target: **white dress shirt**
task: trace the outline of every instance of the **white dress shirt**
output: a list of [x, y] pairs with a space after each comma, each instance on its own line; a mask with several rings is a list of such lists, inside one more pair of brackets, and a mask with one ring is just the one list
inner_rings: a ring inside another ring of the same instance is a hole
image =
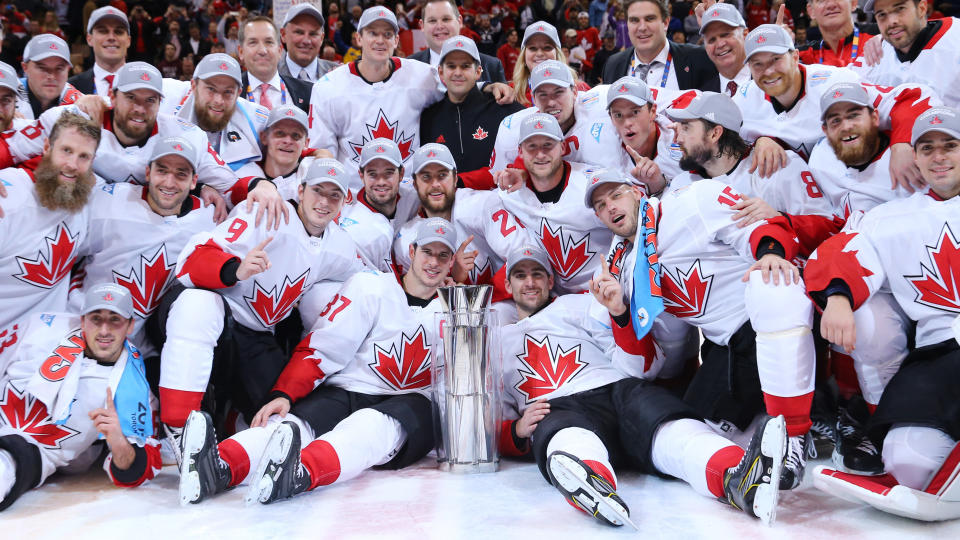
[[[271, 108], [277, 107], [283, 104], [281, 88], [282, 82], [278, 72], [275, 72], [273, 78], [268, 82], [267, 99], [269, 100]], [[247, 93], [245, 97], [250, 100], [256, 103], [261, 103], [261, 86], [264, 81], [260, 81], [248, 71], [248, 79], [249, 89], [244, 89]], [[288, 96], [287, 102], [290, 101]]]
[[[651, 63], [657, 63], [651, 67], [644, 80], [650, 88], [665, 88], [679, 90], [679, 84], [676, 77], [676, 66], [672, 59], [669, 68], [670, 70], [667, 77], [665, 86], [662, 84], [663, 78], [663, 74], [667, 61], [670, 56], [669, 43], [665, 43], [665, 45]], [[628, 74], [633, 74], [633, 65], [640, 66], [642, 63], [637, 56], [635, 50], [632, 61], [631, 66], [628, 66]]]
[[306, 71], [306, 77], [311, 83], [317, 81], [318, 62], [316, 57], [306, 67], [302, 67], [290, 58], [289, 53], [285, 57], [288, 69], [292, 77], [302, 79], [301, 75], [301, 71]]

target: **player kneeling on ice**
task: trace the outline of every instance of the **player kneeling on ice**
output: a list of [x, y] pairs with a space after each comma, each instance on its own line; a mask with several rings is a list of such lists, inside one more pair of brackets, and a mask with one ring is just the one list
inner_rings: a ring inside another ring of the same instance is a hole
[[859, 343], [859, 334], [872, 331], [853, 310], [861, 310], [878, 294], [892, 294], [898, 306], [916, 326], [916, 347], [911, 349], [898, 370], [879, 370], [874, 377], [886, 386], [867, 426], [867, 436], [880, 447], [886, 475], [874, 476], [851, 474], [821, 467], [814, 476], [815, 485], [838, 496], [863, 502], [893, 514], [929, 521], [960, 518], [960, 408], [956, 405], [960, 390], [960, 328], [957, 274], [960, 270], [957, 234], [960, 222], [960, 111], [948, 108], [934, 108], [917, 117], [912, 134], [915, 162], [929, 188], [906, 198], [883, 203], [864, 214], [855, 233], [843, 232], [826, 241], [809, 259], [806, 278], [811, 296], [824, 309], [821, 325], [824, 338], [850, 352]]
[[[437, 293], [453, 266], [457, 241], [454, 226], [440, 217], [422, 221], [410, 250], [411, 267], [399, 282], [392, 273], [362, 272], [349, 279], [323, 312], [273, 387], [272, 398], [257, 414], [250, 427], [217, 445], [211, 418], [204, 413], [191, 413], [185, 429], [180, 485], [180, 503], [195, 503], [230, 487], [246, 483], [251, 486], [246, 501], [268, 503], [321, 486], [349, 480], [371, 466], [398, 469], [419, 461], [435, 446], [429, 397], [431, 346], [437, 340], [435, 317], [442, 309]], [[258, 465], [251, 476], [251, 463]]]
[[779, 491], [777, 486], [786, 449], [786, 426], [783, 417], [769, 419], [756, 432], [746, 451], [717, 434], [697, 417], [696, 413], [679, 398], [645, 379], [654, 377], [663, 357], [649, 332], [636, 333], [634, 322], [624, 302], [620, 284], [607, 272], [603, 272], [589, 284], [592, 295], [550, 296], [555, 279], [546, 250], [531, 246], [515, 250], [508, 256], [506, 288], [517, 305], [519, 321], [504, 327], [502, 335], [507, 414], [520, 419], [504, 422], [501, 449], [504, 454], [521, 455], [532, 451], [542, 474], [576, 507], [606, 523], [619, 526], [630, 522], [628, 506], [617, 494], [613, 465], [626, 466], [646, 473], [681, 478], [703, 495], [713, 496], [770, 524], [774, 520]]
[[59, 468], [86, 468], [102, 454], [104, 440], [109, 451], [104, 467], [114, 484], [124, 487], [134, 487], [153, 477], [161, 469], [159, 445], [152, 437], [153, 431], [149, 389], [140, 352], [125, 338], [134, 330], [133, 304], [129, 291], [122, 286], [107, 283], [88, 288], [79, 317], [65, 313], [37, 313], [28, 318], [16, 343], [0, 351], [0, 504], [0, 510], [6, 509], [28, 490], [38, 487]]

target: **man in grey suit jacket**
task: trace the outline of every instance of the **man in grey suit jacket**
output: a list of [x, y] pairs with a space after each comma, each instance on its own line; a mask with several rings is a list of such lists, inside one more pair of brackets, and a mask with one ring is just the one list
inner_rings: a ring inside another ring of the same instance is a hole
[[[408, 58], [429, 64], [435, 67], [439, 64], [440, 54], [444, 41], [459, 34], [463, 24], [463, 19], [452, 0], [427, 0], [422, 9], [421, 27], [428, 43], [428, 49], [412, 54]], [[498, 58], [480, 53], [482, 72], [480, 82], [506, 82], [503, 66]]]
[[336, 68], [339, 64], [319, 58], [324, 36], [325, 21], [321, 12], [310, 3], [303, 3], [292, 7], [285, 15], [281, 29], [282, 40], [286, 49], [280, 59], [278, 69], [281, 76], [302, 80], [312, 84], [329, 71]]

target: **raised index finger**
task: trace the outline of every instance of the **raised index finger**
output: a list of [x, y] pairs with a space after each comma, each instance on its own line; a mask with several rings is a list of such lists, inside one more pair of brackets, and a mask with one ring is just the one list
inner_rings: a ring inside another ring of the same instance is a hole
[[111, 389], [110, 390], [109, 385], [106, 390], [106, 409], [111, 412], [115, 412], [115, 407]]
[[253, 249], [258, 250], [264, 250], [267, 245], [272, 241], [274, 237], [272, 236], [271, 236], [267, 238], [256, 247]]
[[784, 23], [785, 9], [785, 4], [781, 4], [779, 8], [776, 20], [776, 24], [781, 27]]
[[473, 241], [474, 237], [474, 235], [470, 235], [469, 237], [462, 242], [458, 249], [456, 254], [459, 255], [463, 253], [468, 245]]

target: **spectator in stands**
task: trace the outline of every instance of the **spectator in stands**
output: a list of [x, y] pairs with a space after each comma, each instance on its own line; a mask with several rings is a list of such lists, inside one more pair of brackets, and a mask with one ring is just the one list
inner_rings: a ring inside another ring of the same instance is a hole
[[[516, 102], [528, 107], [532, 103], [529, 86], [529, 80], [531, 72], [537, 65], [546, 60], [557, 60], [567, 64], [567, 57], [562, 51], [557, 29], [548, 23], [542, 22], [537, 22], [528, 26], [524, 33], [520, 55], [515, 67], [511, 84], [514, 90]], [[590, 86], [578, 79], [577, 84], [577, 90], [588, 90]]]
[[204, 38], [201, 34], [199, 25], [196, 21], [191, 21], [188, 26], [188, 39], [186, 43], [185, 52], [182, 57], [192, 56], [197, 60], [210, 53], [211, 43], [209, 39]]
[[180, 59], [177, 55], [176, 47], [170, 42], [164, 44], [163, 54], [160, 61], [156, 63], [157, 68], [165, 78], [180, 80], [182, 72], [182, 65]]
[[513, 74], [517, 60], [520, 54], [520, 49], [517, 47], [519, 43], [519, 34], [515, 27], [507, 31], [505, 40], [497, 52], [497, 56], [503, 66], [505, 73]]
[[156, 51], [154, 39], [156, 28], [151, 18], [142, 5], [138, 5], [133, 8], [130, 18], [130, 30], [131, 48], [129, 56], [129, 61], [140, 61], [153, 62]]

